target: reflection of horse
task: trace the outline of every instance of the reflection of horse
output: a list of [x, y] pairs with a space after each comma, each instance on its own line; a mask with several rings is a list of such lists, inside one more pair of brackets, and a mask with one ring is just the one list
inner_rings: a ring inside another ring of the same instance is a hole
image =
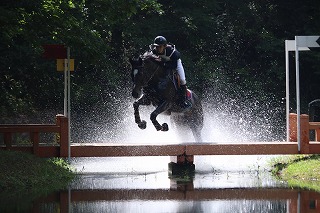
[[[139, 108], [140, 105], [148, 105], [152, 104], [157, 108], [150, 114], [150, 119], [158, 131], [168, 131], [168, 125], [164, 122], [161, 126], [156, 119], [159, 114], [164, 112], [169, 115], [177, 126], [185, 126], [190, 127], [196, 141], [201, 143], [201, 131], [203, 127], [203, 112], [201, 103], [197, 95], [189, 89], [188, 92], [188, 101], [192, 102], [192, 107], [188, 109], [183, 109], [177, 104], [178, 98], [177, 84], [172, 73], [170, 74], [166, 73], [166, 69], [162, 66], [157, 57], [152, 54], [152, 52], [147, 52], [143, 55], [136, 58], [129, 59], [132, 67], [131, 75], [134, 85], [132, 92], [132, 96], [137, 99], [139, 98], [133, 105], [134, 109], [135, 121], [141, 129], [146, 129], [146, 121], [140, 119]], [[143, 93], [141, 98], [142, 91]]]

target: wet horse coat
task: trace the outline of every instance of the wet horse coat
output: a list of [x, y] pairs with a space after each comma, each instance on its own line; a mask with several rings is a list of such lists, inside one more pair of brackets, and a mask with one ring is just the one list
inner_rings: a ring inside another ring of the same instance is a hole
[[133, 106], [134, 108], [135, 121], [141, 129], [146, 129], [146, 121], [141, 120], [139, 112], [139, 105], [148, 105], [153, 104], [156, 108], [150, 115], [150, 119], [155, 127], [159, 131], [168, 131], [168, 127], [167, 123], [159, 124], [156, 117], [161, 113], [165, 113], [169, 115], [174, 123], [178, 126], [190, 127], [196, 142], [202, 142], [201, 131], [203, 127], [203, 113], [201, 101], [193, 91], [188, 90], [189, 96], [188, 94], [189, 100], [192, 104], [192, 108], [187, 110], [182, 109], [177, 103], [178, 101], [178, 93], [174, 79], [173, 74], [167, 73], [167, 71], [161, 64], [158, 58], [150, 52], [146, 52], [144, 55], [137, 58], [130, 59], [131, 67], [132, 65], [131, 75], [134, 85], [132, 92], [132, 96], [138, 100], [134, 102]]

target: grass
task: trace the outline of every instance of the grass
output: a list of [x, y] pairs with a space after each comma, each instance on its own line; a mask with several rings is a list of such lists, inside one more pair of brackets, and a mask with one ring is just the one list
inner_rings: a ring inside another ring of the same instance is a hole
[[75, 176], [70, 166], [63, 159], [59, 158], [46, 159], [37, 157], [31, 154], [21, 152], [7, 151], [0, 151], [0, 195], [2, 194], [26, 192], [30, 193], [45, 194], [49, 193], [53, 191], [63, 189], [67, 187], [69, 183]]
[[34, 204], [34, 201], [43, 196], [54, 193], [54, 192], [66, 189], [69, 184], [75, 177], [74, 171], [64, 159], [58, 158], [45, 159], [37, 157], [31, 154], [21, 152], [5, 151], [0, 150], [0, 212], [31, 212]]
[[270, 162], [273, 168], [272, 173], [279, 178], [287, 182], [290, 187], [297, 188], [308, 189], [320, 192], [320, 155], [296, 155], [294, 156], [284, 156], [274, 159]]

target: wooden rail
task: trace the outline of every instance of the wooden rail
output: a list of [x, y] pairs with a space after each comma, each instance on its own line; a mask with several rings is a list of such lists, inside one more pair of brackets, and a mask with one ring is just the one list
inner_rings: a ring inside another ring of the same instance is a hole
[[212, 143], [168, 144], [159, 145], [145, 144], [123, 144], [101, 143], [87, 143], [81, 144], [75, 143], [71, 144], [71, 156], [76, 157], [90, 157], [94, 152], [94, 156], [99, 157], [109, 157], [132, 156], [168, 156], [191, 155], [247, 155], [290, 154], [298, 154], [297, 143], [293, 142], [252, 142], [248, 143], [226, 144], [216, 143]]
[[[2, 134], [4, 143], [2, 146], [0, 143], [0, 149], [5, 150], [13, 150], [29, 152], [41, 157], [51, 157], [56, 156], [67, 157], [68, 143], [68, 120], [65, 116], [61, 115], [56, 115], [56, 124], [0, 124], [0, 134]], [[57, 133], [59, 136], [59, 140], [57, 145], [45, 145], [40, 143], [40, 133], [46, 133], [48, 132]], [[14, 144], [12, 137], [14, 133], [28, 133], [31, 145], [24, 145]]]

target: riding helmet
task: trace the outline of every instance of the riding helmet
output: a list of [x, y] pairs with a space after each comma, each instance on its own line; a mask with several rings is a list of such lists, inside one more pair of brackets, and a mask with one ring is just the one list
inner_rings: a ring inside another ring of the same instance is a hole
[[167, 41], [165, 37], [161, 36], [157, 36], [154, 40], [154, 44], [155, 46], [166, 45], [167, 43]]

